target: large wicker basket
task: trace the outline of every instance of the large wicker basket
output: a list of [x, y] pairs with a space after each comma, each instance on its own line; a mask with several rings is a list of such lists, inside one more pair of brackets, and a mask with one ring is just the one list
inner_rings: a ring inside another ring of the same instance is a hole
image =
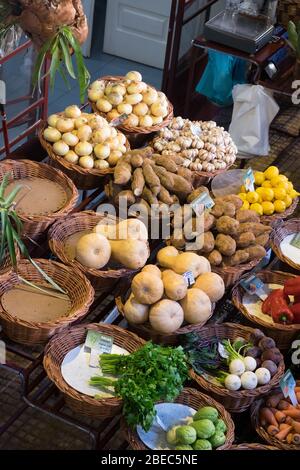
[[[12, 268], [11, 260], [9, 255], [8, 250], [5, 250], [3, 260], [1, 264], [0, 262], [0, 276], [5, 274], [8, 272], [12, 271], [13, 267]], [[15, 250], [17, 263], [19, 261], [20, 257], [20, 251], [17, 245], [15, 243]]]
[[300, 219], [291, 219], [284, 222], [280, 225], [278, 225], [271, 235], [270, 240], [271, 247], [274, 252], [279, 259], [293, 268], [300, 271], [300, 265], [284, 255], [280, 247], [281, 242], [288, 236], [294, 233], [300, 233]]
[[[254, 316], [249, 313], [243, 304], [242, 301], [245, 292], [240, 285], [236, 285], [232, 292], [232, 300], [237, 309], [241, 312], [254, 328], [259, 328], [263, 330], [267, 336], [272, 337], [275, 341], [278, 348], [282, 350], [286, 350], [289, 349], [293, 340], [300, 332], [300, 324], [286, 325], [275, 323], [271, 324], [263, 319]], [[268, 270], [257, 273], [255, 275], [265, 283], [269, 283], [283, 285], [286, 280], [292, 277], [296, 277], [295, 275], [288, 273], [272, 271], [266, 271]]]
[[230, 287], [240, 280], [240, 279], [246, 272], [250, 271], [257, 266], [261, 259], [255, 259], [248, 263], [243, 264], [236, 266], [230, 267], [230, 266], [221, 268], [223, 267], [212, 266], [212, 271], [216, 273], [221, 276], [224, 282], [226, 288]]
[[294, 21], [296, 23], [300, 21], [300, 5], [299, 0], [279, 0], [278, 8], [277, 13], [277, 17], [278, 23], [284, 25], [287, 29], [288, 23], [290, 20]]
[[[284, 373], [284, 362], [282, 361], [279, 365], [276, 373], [268, 384], [252, 390], [231, 391], [217, 385], [208, 381], [203, 377], [197, 374], [195, 371], [191, 370], [190, 373], [191, 378], [196, 381], [200, 388], [222, 404], [229, 412], [238, 413], [246, 410], [254, 401], [268, 393], [274, 386], [277, 386]], [[211, 339], [227, 339], [234, 340], [238, 337], [241, 337], [249, 341], [254, 329], [237, 324], [224, 323], [225, 324], [207, 326], [200, 329], [196, 332], [204, 347], [208, 345]]]
[[250, 450], [257, 451], [263, 451], [274, 450], [278, 450], [276, 447], [270, 446], [264, 444], [256, 443], [243, 443], [238, 445], [234, 445], [228, 450], [234, 450], [241, 451], [245, 450], [250, 451]]
[[[17, 318], [0, 308], [0, 318], [4, 333], [12, 340], [19, 343], [30, 345], [42, 344], [49, 340], [50, 337], [71, 325], [81, 320], [85, 317], [94, 298], [94, 291], [90, 283], [82, 273], [76, 269], [68, 267], [54, 261], [39, 259], [35, 259], [39, 266], [61, 287], [67, 292], [71, 301], [71, 309], [67, 316], [60, 317], [52, 321], [40, 323], [40, 322], [27, 321]], [[21, 260], [18, 264], [18, 272], [24, 279], [36, 284], [45, 284], [44, 278], [30, 262], [26, 260]], [[1, 277], [0, 290], [0, 297], [14, 286], [20, 283], [18, 276], [15, 272], [10, 272]]]
[[[202, 393], [192, 388], [184, 388], [180, 395], [173, 402], [183, 404], [189, 406], [197, 411], [200, 407], [207, 406], [211, 406], [217, 409], [222, 420], [223, 419], [227, 426], [226, 441], [223, 446], [220, 447], [216, 450], [229, 450], [234, 440], [234, 424], [230, 415], [225, 409], [222, 405], [209, 396]], [[136, 432], [131, 429], [127, 427], [124, 427], [125, 435], [126, 439], [129, 443], [132, 449], [137, 450], [145, 450], [149, 449], [143, 444]]]
[[[101, 170], [97, 169], [86, 169], [78, 165], [73, 164], [68, 162], [64, 158], [57, 155], [53, 150], [53, 146], [43, 138], [43, 130], [47, 127], [47, 123], [45, 121], [41, 126], [39, 132], [39, 139], [42, 146], [46, 151], [50, 158], [51, 165], [60, 170], [64, 173], [71, 179], [78, 189], [86, 190], [98, 188], [101, 184], [104, 186], [105, 177], [109, 175], [114, 173], [114, 168], [110, 167], [106, 169]], [[127, 150], [130, 150], [130, 145], [127, 139], [126, 144]]]
[[113, 337], [114, 344], [125, 349], [131, 353], [144, 345], [144, 341], [133, 334], [117, 326], [111, 325], [107, 325], [103, 324], [89, 324], [76, 326], [68, 329], [60, 335], [57, 335], [50, 341], [45, 350], [44, 363], [44, 367], [49, 378], [58, 388], [63, 394], [68, 406], [77, 413], [91, 417], [95, 419], [100, 418], [112, 417], [120, 413], [122, 408], [122, 400], [118, 398], [94, 398], [81, 393], [77, 391], [66, 383], [63, 378], [61, 372], [61, 365], [66, 354], [74, 348], [84, 343], [86, 336], [88, 330], [92, 329]]
[[66, 240], [72, 235], [79, 232], [88, 231], [92, 231], [97, 224], [103, 219], [104, 215], [99, 214], [91, 211], [83, 211], [85, 212], [74, 213], [64, 220], [54, 224], [49, 233], [48, 241], [51, 251], [63, 262], [69, 265], [74, 266], [82, 271], [90, 280], [95, 288], [100, 291], [110, 290], [121, 278], [130, 278], [137, 271], [118, 266], [107, 266], [102, 269], [86, 268], [75, 259], [73, 260], [68, 257], [65, 246]]
[[[253, 404], [251, 408], [251, 419], [253, 427], [261, 438], [272, 446], [276, 447], [277, 449], [286, 450], [300, 450], [300, 445], [288, 444], [285, 442], [281, 441], [274, 436], [271, 436], [261, 425], [259, 421], [259, 412], [261, 407], [265, 406], [265, 401], [267, 397], [261, 397], [256, 400]], [[272, 390], [272, 394], [282, 391], [279, 388], [274, 390]]]
[[[200, 324], [188, 324], [183, 326], [172, 333], [168, 335], [159, 333], [154, 330], [148, 322], [144, 324], [140, 325], [134, 324], [129, 323], [129, 329], [147, 341], [151, 340], [156, 343], [160, 344], [164, 344], [173, 345], [177, 344], [179, 339], [179, 335], [190, 333], [198, 329], [206, 324], [209, 319], [206, 320], [206, 321]], [[123, 300], [120, 296], [115, 298], [116, 305], [120, 314], [125, 317]], [[213, 304], [211, 316], [213, 315], [215, 304]]]
[[23, 235], [33, 239], [37, 239], [40, 235], [45, 233], [49, 226], [57, 220], [65, 218], [75, 207], [78, 199], [78, 193], [76, 188], [70, 179], [63, 173], [44, 163], [38, 163], [28, 160], [13, 160], [5, 159], [0, 164], [0, 178], [1, 180], [6, 173], [11, 173], [14, 180], [15, 179], [20, 179], [34, 177], [52, 181], [59, 184], [66, 192], [67, 196], [67, 202], [61, 209], [56, 212], [46, 215], [39, 215], [29, 216], [21, 215], [19, 216], [23, 224]]

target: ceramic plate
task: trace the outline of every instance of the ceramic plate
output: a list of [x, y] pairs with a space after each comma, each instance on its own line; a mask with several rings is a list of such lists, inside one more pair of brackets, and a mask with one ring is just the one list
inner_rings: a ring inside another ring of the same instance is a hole
[[[112, 397], [113, 395], [107, 392], [103, 392], [99, 389], [89, 385], [89, 381], [92, 376], [102, 375], [100, 367], [89, 367], [90, 353], [85, 351], [84, 344], [82, 344], [69, 351], [62, 362], [61, 369], [62, 376], [67, 383], [73, 388], [79, 392], [92, 397], [96, 395], [100, 395], [104, 397]], [[130, 354], [126, 350], [115, 345], [112, 346], [112, 354], [121, 354], [125, 355]]]
[[284, 256], [285, 256], [295, 263], [299, 265], [300, 265], [300, 249], [297, 248], [291, 245], [290, 244], [291, 241], [296, 234], [297, 233], [293, 233], [284, 238], [284, 239], [280, 244], [280, 248]]
[[155, 407], [159, 421], [160, 421], [165, 429], [165, 431], [158, 423], [156, 419], [148, 432], [144, 431], [141, 426], [137, 426], [137, 434], [144, 444], [149, 448], [153, 450], [172, 450], [176, 448], [169, 445], [166, 440], [166, 431], [177, 425], [182, 425], [186, 424], [186, 418], [193, 416], [197, 411], [185, 405], [176, 403], [163, 403], [155, 405]]

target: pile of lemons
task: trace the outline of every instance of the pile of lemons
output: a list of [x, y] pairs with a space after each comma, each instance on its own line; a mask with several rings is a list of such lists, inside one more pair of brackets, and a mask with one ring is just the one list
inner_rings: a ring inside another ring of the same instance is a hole
[[279, 169], [275, 166], [269, 166], [264, 172], [258, 171], [254, 171], [255, 185], [255, 190], [247, 192], [243, 185], [240, 189], [239, 197], [243, 200], [243, 209], [252, 209], [260, 215], [271, 215], [274, 213], [282, 213], [291, 205], [293, 201], [300, 194], [294, 189], [293, 185], [286, 176], [279, 173]]

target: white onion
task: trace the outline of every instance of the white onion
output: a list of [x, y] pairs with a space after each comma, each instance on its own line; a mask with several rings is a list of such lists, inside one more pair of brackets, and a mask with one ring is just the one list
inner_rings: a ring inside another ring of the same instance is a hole
[[54, 127], [56, 127], [57, 122], [60, 117], [56, 114], [53, 114], [49, 116], [47, 121], [49, 125], [49, 126]]
[[74, 151], [70, 150], [64, 157], [64, 159], [70, 163], [75, 164], [77, 164], [79, 160], [79, 158], [77, 154]]
[[79, 160], [79, 165], [82, 167], [86, 169], [92, 169], [94, 166], [94, 161], [92, 157], [90, 156], [82, 156]]
[[47, 140], [49, 142], [54, 143], [60, 140], [61, 138], [61, 134], [57, 129], [50, 127], [49, 127], [44, 130], [43, 135], [46, 141]]
[[107, 144], [97, 144], [94, 148], [94, 153], [97, 159], [105, 159], [109, 157], [110, 153], [111, 150], [109, 145]]
[[242, 387], [247, 390], [251, 390], [256, 388], [258, 382], [256, 374], [250, 371], [249, 371], [242, 373], [241, 379]]
[[72, 119], [66, 118], [60, 118], [57, 120], [56, 127], [59, 131], [63, 133], [70, 132], [74, 129], [74, 122]]
[[106, 113], [112, 110], [112, 104], [107, 100], [102, 98], [97, 101], [96, 106], [99, 111]]
[[130, 80], [137, 81], [142, 81], [142, 75], [137, 71], [129, 71], [126, 75], [125, 77]]
[[132, 105], [135, 105], [143, 101], [143, 95], [138, 93], [139, 94], [135, 94], [127, 95], [125, 97], [125, 102]]
[[139, 126], [144, 127], [151, 127], [153, 125], [153, 121], [150, 115], [144, 115], [146, 116], [141, 116], [139, 120]]
[[91, 140], [92, 134], [93, 131], [89, 125], [82, 125], [78, 130], [77, 135], [79, 140], [83, 142], [87, 142]]
[[81, 111], [77, 105], [70, 105], [72, 106], [68, 106], [65, 110], [64, 113], [67, 118], [70, 118], [75, 119], [81, 116]]
[[104, 160], [95, 160], [94, 164], [94, 168], [97, 169], [102, 169], [100, 170], [104, 169], [109, 168], [110, 165], [109, 165], [108, 161]]
[[56, 154], [60, 156], [65, 156], [68, 152], [69, 150], [69, 146], [62, 140], [58, 140], [60, 141], [55, 142], [53, 146], [53, 149]]
[[76, 130], [77, 129], [78, 129], [84, 125], [86, 125], [88, 123], [88, 119], [85, 117], [81, 116], [81, 117], [76, 118], [74, 122]]
[[78, 137], [71, 132], [69, 132], [64, 134], [63, 133], [62, 139], [66, 144], [72, 147], [76, 145], [77, 145], [78, 141], [79, 141]]
[[224, 384], [226, 389], [233, 391], [236, 391], [240, 389], [241, 385], [241, 380], [239, 376], [232, 374], [228, 374], [225, 379]]
[[75, 151], [77, 155], [82, 156], [89, 156], [93, 151], [93, 146], [88, 142], [79, 142], [75, 147]]

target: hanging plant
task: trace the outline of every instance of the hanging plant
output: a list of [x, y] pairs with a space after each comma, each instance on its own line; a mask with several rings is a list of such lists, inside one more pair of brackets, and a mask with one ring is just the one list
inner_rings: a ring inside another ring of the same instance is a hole
[[23, 256], [27, 258], [50, 285], [56, 290], [62, 293], [65, 293], [63, 289], [52, 280], [31, 257], [22, 239], [22, 223], [15, 209], [16, 204], [15, 199], [17, 195], [23, 186], [21, 185], [16, 186], [8, 195], [4, 195], [8, 186], [11, 175], [9, 173], [4, 176], [0, 186], [0, 212], [1, 216], [0, 223], [0, 266], [3, 262], [8, 252], [12, 266], [21, 281], [39, 290], [44, 290], [23, 278], [18, 274], [16, 248], [17, 245]]
[[[56, 74], [59, 70], [65, 81], [68, 73], [74, 79], [79, 79], [80, 97], [82, 104], [84, 101], [85, 93], [90, 81], [90, 75], [85, 65], [80, 45], [86, 40], [88, 33], [88, 29], [87, 20], [82, 5], [81, 0], [0, 0], [0, 33], [13, 24], [18, 24], [31, 39], [39, 51], [33, 78], [33, 85], [39, 85], [42, 73], [42, 66], [47, 55], [52, 58], [49, 72], [52, 87], [54, 84]], [[72, 52], [74, 52], [77, 68], [77, 74], [75, 73], [71, 57]]]

